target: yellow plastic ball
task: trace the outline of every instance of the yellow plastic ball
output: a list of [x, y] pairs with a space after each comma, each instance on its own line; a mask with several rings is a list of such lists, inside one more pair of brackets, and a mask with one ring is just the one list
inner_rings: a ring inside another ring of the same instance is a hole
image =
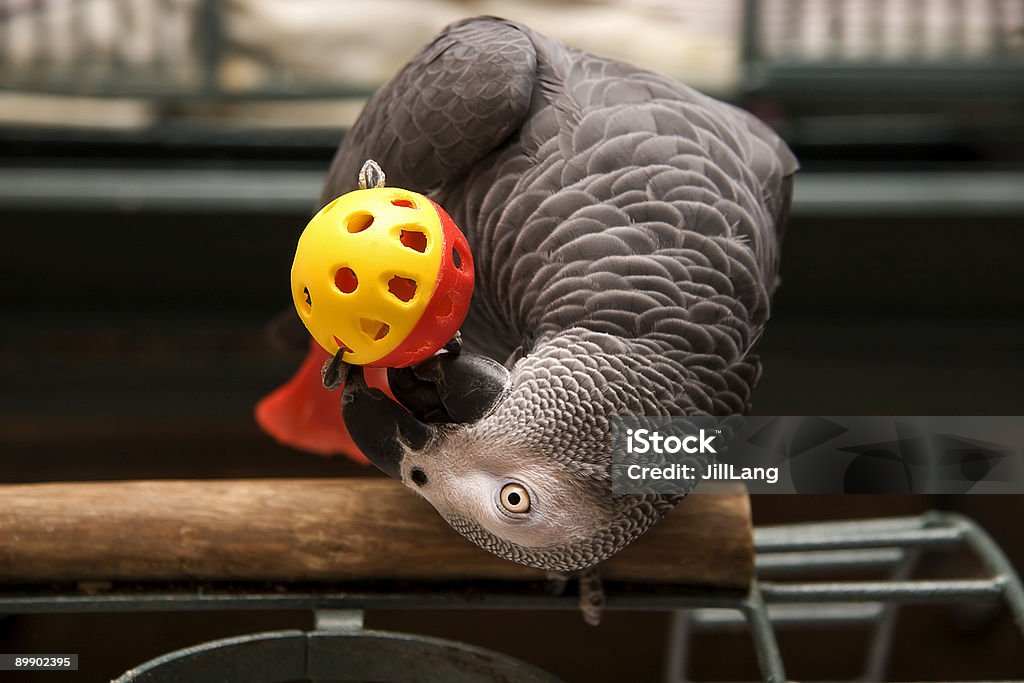
[[332, 355], [344, 350], [343, 361], [368, 366], [386, 359], [408, 337], [422, 317], [435, 292], [445, 247], [443, 228], [436, 205], [423, 195], [399, 188], [385, 187], [352, 191], [330, 202], [312, 218], [299, 239], [291, 272], [291, 289], [296, 310], [314, 339]]

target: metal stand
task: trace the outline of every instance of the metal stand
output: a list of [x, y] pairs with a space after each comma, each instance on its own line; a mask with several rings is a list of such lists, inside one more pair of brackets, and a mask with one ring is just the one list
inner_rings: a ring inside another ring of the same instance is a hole
[[[675, 611], [670, 634], [665, 683], [687, 682], [691, 634], [697, 630], [750, 629], [765, 681], [785, 681], [785, 672], [774, 635], [775, 629], [809, 627], [821, 625], [871, 626], [874, 632], [866, 655], [864, 671], [857, 681], [885, 681], [898, 606], [910, 603], [949, 603], [1004, 600], [1011, 611], [1017, 626], [1024, 638], [1024, 587], [1010, 562], [988, 534], [971, 520], [954, 514], [930, 513], [922, 516], [774, 527], [755, 530], [758, 581], [745, 601], [732, 609], [708, 608]], [[918, 556], [927, 551], [951, 550], [966, 548], [981, 561], [989, 576], [982, 579], [911, 580]], [[869, 569], [888, 571], [887, 581], [784, 581], [794, 574], [825, 574]]]

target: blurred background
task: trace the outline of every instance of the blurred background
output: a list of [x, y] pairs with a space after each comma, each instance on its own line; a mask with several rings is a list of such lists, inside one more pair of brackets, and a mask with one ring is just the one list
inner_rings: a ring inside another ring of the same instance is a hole
[[[803, 163], [784, 249], [783, 283], [762, 349], [766, 373], [754, 407], [762, 415], [1023, 414], [1024, 398], [1024, 0], [582, 0], [538, 1], [376, 0], [372, 3], [319, 0], [0, 0], [0, 480], [7, 482], [165, 478], [378, 475], [341, 459], [328, 460], [282, 448], [260, 433], [251, 418], [255, 400], [288, 377], [299, 361], [271, 349], [262, 327], [290, 304], [287, 280], [295, 239], [311, 213], [334, 149], [368, 95], [445, 24], [464, 17], [490, 13], [518, 20], [575, 46], [652, 68], [756, 112], [786, 138]], [[571, 681], [657, 680], [666, 622], [662, 616], [610, 614], [601, 630], [586, 629], [575, 614], [544, 615], [544, 629], [525, 613], [371, 613], [368, 625], [448, 636], [519, 656]], [[102, 680], [156, 654], [217, 636], [311, 624], [308, 613], [36, 616], [0, 619], [0, 652], [81, 652], [84, 680]], [[892, 672], [895, 679], [1024, 676], [1024, 658], [1006, 613], [912, 608], [900, 620]], [[765, 497], [754, 500], [755, 523], [903, 514], [931, 508], [955, 509], [976, 517], [1023, 566], [1018, 498], [897, 496]], [[823, 630], [781, 637], [791, 677], [836, 677], [856, 672], [864, 644], [854, 634]], [[698, 639], [696, 676], [712, 680], [751, 677], [756, 670], [746, 637]]]

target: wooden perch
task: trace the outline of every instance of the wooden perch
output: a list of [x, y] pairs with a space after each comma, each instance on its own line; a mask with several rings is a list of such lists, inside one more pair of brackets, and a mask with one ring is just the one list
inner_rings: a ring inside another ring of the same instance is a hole
[[[25, 582], [134, 580], [381, 581], [538, 580], [545, 573], [505, 561], [480, 549], [454, 532], [427, 503], [394, 481], [374, 478], [290, 480], [153, 481], [0, 485], [0, 581]], [[692, 495], [654, 529], [604, 565], [603, 576], [608, 579], [746, 589], [754, 570], [749, 502], [744, 493]]]

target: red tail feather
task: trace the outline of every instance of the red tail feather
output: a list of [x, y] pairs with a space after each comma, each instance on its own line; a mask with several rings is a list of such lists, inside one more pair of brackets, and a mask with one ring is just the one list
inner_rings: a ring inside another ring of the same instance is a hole
[[311, 342], [310, 352], [296, 374], [286, 383], [265, 397], [257, 404], [255, 412], [257, 421], [264, 430], [282, 444], [322, 455], [342, 454], [358, 462], [367, 463], [367, 459], [354, 444], [343, 421], [340, 400], [340, 392], [330, 391], [323, 387], [321, 376], [321, 368], [330, 355], [315, 342]]

